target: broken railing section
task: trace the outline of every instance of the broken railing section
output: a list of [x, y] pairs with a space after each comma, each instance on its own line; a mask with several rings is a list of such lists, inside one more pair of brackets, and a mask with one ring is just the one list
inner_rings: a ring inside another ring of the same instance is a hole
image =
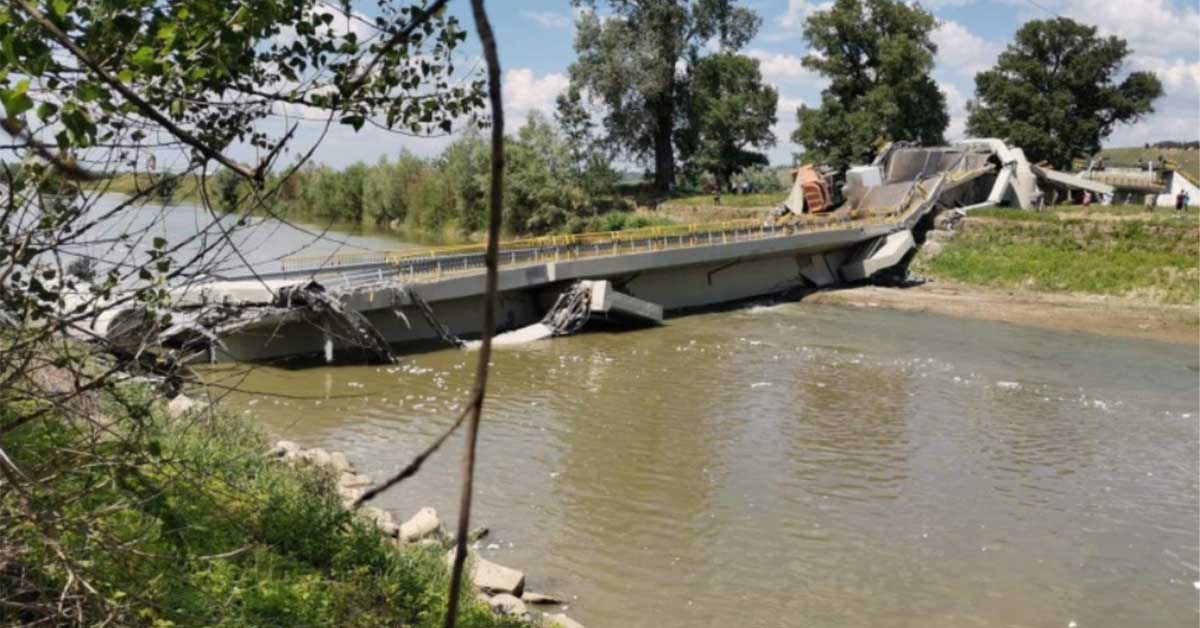
[[393, 364], [396, 360], [385, 338], [363, 314], [347, 306], [337, 295], [328, 293], [322, 285], [314, 281], [283, 287], [277, 291], [274, 305], [288, 309], [303, 307], [317, 316], [325, 335], [324, 350], [326, 362], [333, 362], [334, 337], [347, 339], [368, 352], [375, 361]]
[[[608, 280], [582, 280], [574, 283], [557, 297], [555, 303], [539, 322], [493, 337], [493, 344], [498, 346], [515, 345], [553, 337], [573, 334], [583, 329], [595, 316], [637, 324], [660, 325], [663, 321], [663, 308], [657, 304], [616, 291]], [[468, 348], [476, 348], [479, 343], [468, 343]]]
[[[400, 289], [408, 299], [421, 313], [427, 323], [443, 341], [452, 346], [459, 348], [465, 348], [468, 344], [453, 333], [449, 327], [437, 318], [432, 308], [416, 289], [410, 286], [402, 286]], [[397, 315], [407, 322], [407, 320], [400, 311], [396, 310]]]

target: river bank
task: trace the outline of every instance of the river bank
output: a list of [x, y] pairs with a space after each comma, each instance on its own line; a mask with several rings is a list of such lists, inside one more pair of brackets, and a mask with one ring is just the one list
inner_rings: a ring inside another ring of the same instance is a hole
[[[76, 374], [61, 367], [37, 364], [31, 372], [29, 385], [50, 399], [39, 402], [0, 400], [0, 418], [4, 425], [4, 473], [0, 488], [0, 618], [5, 625], [58, 624], [144, 626], [424, 626], [440, 626], [447, 599], [448, 572], [442, 543], [420, 543], [441, 526], [430, 527], [426, 511], [398, 526], [384, 510], [347, 508], [343, 486], [367, 482], [342, 455], [294, 451], [293, 464], [281, 464], [278, 450], [270, 455], [262, 432], [229, 412], [180, 395], [169, 402], [151, 387], [133, 382], [77, 391], [71, 383]], [[521, 605], [498, 607], [468, 594], [460, 605], [461, 625], [482, 628], [519, 628], [530, 625]]]
[[1016, 289], [1005, 289], [950, 282], [932, 282], [910, 287], [863, 286], [819, 292], [805, 298], [805, 302], [832, 304], [861, 308], [884, 308], [906, 312], [917, 312], [1029, 326], [1059, 331], [1092, 333], [1106, 336], [1133, 338], [1183, 344], [1200, 344], [1200, 309], [1194, 306], [1158, 304], [1127, 298], [1081, 294], [1058, 294]]
[[956, 221], [954, 214], [940, 214], [911, 265], [913, 275], [929, 281], [910, 287], [861, 286], [826, 291], [807, 297], [806, 302], [885, 308], [1031, 326], [1047, 329], [1188, 344], [1200, 343], [1200, 241], [1200, 213], [1147, 212], [1141, 207], [1118, 206], [1088, 208], [1071, 207], [1052, 212], [1035, 212], [1006, 209], [981, 210]]

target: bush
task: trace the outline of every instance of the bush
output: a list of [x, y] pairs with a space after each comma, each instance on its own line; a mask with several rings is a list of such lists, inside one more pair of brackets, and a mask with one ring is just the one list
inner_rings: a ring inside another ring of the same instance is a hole
[[[486, 228], [490, 179], [490, 146], [477, 132], [470, 132], [449, 145], [437, 159], [427, 160], [405, 153], [394, 164], [383, 158], [373, 166], [356, 164], [340, 172], [324, 166], [305, 168], [283, 183], [278, 197], [281, 214], [333, 222], [362, 223], [378, 226], [403, 224], [405, 229], [415, 235], [443, 234], [451, 230], [463, 237]], [[616, 192], [617, 175], [608, 164], [590, 162], [583, 168], [574, 162], [563, 135], [543, 116], [534, 113], [514, 137], [509, 137], [503, 225], [509, 233], [539, 234], [578, 228], [602, 212], [625, 208]]]
[[[12, 605], [3, 610], [4, 623], [33, 623], [53, 616], [63, 595], [79, 625], [103, 622], [125, 626], [441, 626], [448, 578], [441, 550], [416, 548], [397, 551], [365, 519], [342, 510], [330, 477], [312, 468], [294, 469], [263, 457], [264, 437], [235, 418], [217, 415], [179, 421], [168, 420], [146, 388], [114, 388], [102, 405], [107, 424], [101, 437], [92, 438], [80, 418], [52, 413], [30, 420], [31, 413], [48, 409], [24, 402], [0, 405], [0, 422], [7, 427], [5, 449], [24, 476], [40, 479], [0, 493], [0, 589]], [[492, 615], [466, 596], [462, 625], [480, 627], [522, 625]]]

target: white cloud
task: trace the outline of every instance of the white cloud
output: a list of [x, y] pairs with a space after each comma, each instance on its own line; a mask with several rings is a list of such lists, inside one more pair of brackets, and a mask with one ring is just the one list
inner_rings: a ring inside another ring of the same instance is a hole
[[771, 52], [759, 49], [751, 49], [744, 52], [747, 56], [757, 59], [760, 63], [760, 68], [765, 79], [770, 82], [802, 80], [810, 81], [818, 78], [817, 74], [804, 67], [800, 56]]
[[987, 40], [971, 32], [960, 23], [950, 20], [941, 22], [931, 36], [938, 49], [936, 61], [939, 68], [951, 69], [965, 76], [972, 77], [979, 72], [992, 67], [1003, 48], [1002, 44]]
[[950, 119], [945, 135], [946, 139], [951, 142], [966, 137], [967, 99], [959, 88], [950, 82], [939, 82], [939, 88], [946, 98], [947, 112]]
[[1195, 105], [1195, 99], [1200, 90], [1200, 62], [1190, 62], [1180, 58], [1168, 59], [1157, 57], [1135, 56], [1130, 59], [1131, 69], [1148, 71], [1154, 73], [1163, 84], [1167, 98], [1182, 97], [1188, 97]]
[[540, 110], [550, 115], [554, 110], [556, 97], [569, 86], [569, 79], [566, 75], [558, 73], [549, 73], [539, 78], [528, 68], [509, 69], [505, 74], [502, 91], [506, 115], [511, 117], [513, 121], [512, 128], [519, 128], [530, 111]]
[[[1140, 54], [1161, 56], [1174, 52], [1195, 54], [1197, 50], [1197, 41], [1200, 37], [1200, 9], [1193, 0], [1183, 4], [1173, 4], [1168, 0], [1062, 0], [1057, 3], [1046, 3], [1047, 8], [1058, 14], [1083, 23], [1097, 26], [1102, 34], [1119, 36], [1127, 40], [1134, 52]], [[1025, 4], [1024, 0], [1007, 0], [1014, 4]], [[1049, 17], [1044, 13], [1040, 13], [1039, 19]]]
[[564, 14], [551, 11], [522, 11], [521, 15], [536, 22], [540, 25], [545, 28], [565, 30], [572, 28], [574, 21], [571, 16]]
[[791, 163], [791, 154], [799, 149], [791, 140], [791, 135], [797, 127], [797, 109], [806, 102], [801, 98], [791, 97], [781, 94], [777, 102], [776, 117], [776, 123], [771, 127], [776, 139], [776, 146], [768, 152], [768, 156], [773, 164], [786, 164]]
[[787, 9], [783, 15], [778, 20], [780, 26], [785, 29], [795, 31], [801, 31], [807, 18], [814, 12], [827, 10], [832, 7], [833, 2], [811, 2], [807, 0], [789, 0]]

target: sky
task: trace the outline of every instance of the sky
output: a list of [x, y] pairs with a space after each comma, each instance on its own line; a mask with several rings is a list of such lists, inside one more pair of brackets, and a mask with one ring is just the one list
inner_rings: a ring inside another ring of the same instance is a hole
[[[1097, 26], [1101, 33], [1125, 37], [1132, 51], [1124, 69], [1153, 71], [1163, 83], [1165, 95], [1155, 103], [1156, 112], [1133, 124], [1118, 127], [1105, 145], [1128, 146], [1163, 140], [1200, 140], [1200, 9], [1196, 0], [925, 0], [921, 4], [940, 20], [933, 37], [938, 47], [934, 76], [946, 96], [951, 120], [947, 140], [963, 138], [967, 103], [974, 95], [974, 74], [990, 67], [1024, 22], [1059, 15]], [[553, 114], [555, 98], [568, 84], [568, 69], [574, 58], [574, 13], [570, 0], [494, 0], [488, 4], [496, 34], [503, 73], [503, 89], [508, 129], [517, 129], [532, 110]], [[758, 12], [763, 22], [758, 35], [742, 52], [758, 59], [765, 80], [779, 89], [775, 146], [766, 151], [773, 164], [788, 164], [799, 148], [790, 141], [799, 104], [818, 104], [824, 80], [801, 65], [808, 48], [801, 34], [805, 16], [830, 4], [803, 0], [744, 0], [741, 4]], [[423, 156], [437, 155], [452, 138], [418, 138], [388, 134], [368, 126], [357, 134], [340, 127], [324, 139], [313, 158], [337, 168], [359, 161], [373, 162], [384, 156], [393, 157], [405, 150]], [[479, 46], [472, 36], [460, 50], [462, 68], [478, 67]], [[464, 0], [451, 0], [451, 9], [474, 35], [468, 3]]]

